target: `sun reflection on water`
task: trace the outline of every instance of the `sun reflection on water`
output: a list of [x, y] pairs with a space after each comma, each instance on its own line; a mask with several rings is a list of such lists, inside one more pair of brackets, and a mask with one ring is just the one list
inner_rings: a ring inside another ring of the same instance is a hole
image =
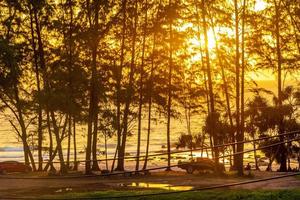
[[181, 190], [179, 191], [186, 190], [190, 190], [194, 188], [191, 186], [176, 186], [168, 184], [160, 183], [154, 183], [138, 182], [133, 182], [129, 185], [127, 185], [131, 187], [148, 188], [156, 189], [171, 190], [177, 190], [175, 191]]

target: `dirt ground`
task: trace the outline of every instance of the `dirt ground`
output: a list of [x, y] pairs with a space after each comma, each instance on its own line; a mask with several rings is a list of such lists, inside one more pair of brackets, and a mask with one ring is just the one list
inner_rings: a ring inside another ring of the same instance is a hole
[[[120, 176], [100, 177], [86, 177], [63, 179], [12, 179], [12, 177], [16, 177], [20, 178], [25, 176], [20, 174], [4, 175], [0, 176], [0, 199], [5, 199], [5, 197], [27, 197], [38, 196], [42, 194], [60, 194], [70, 192], [84, 192], [110, 190], [140, 190], [155, 189], [178, 190], [184, 190], [209, 186], [236, 182], [271, 177], [285, 174], [286, 173], [272, 172], [252, 172], [252, 177], [238, 177], [234, 175], [227, 174], [223, 175], [203, 174], [186, 174], [185, 172], [174, 171], [170, 172], [154, 172], [147, 176], [137, 175], [129, 177]], [[288, 177], [274, 180], [232, 187], [232, 188], [253, 189], [289, 189], [300, 188], [300, 179], [296, 177]], [[30, 174], [25, 177], [37, 177], [37, 174]]]

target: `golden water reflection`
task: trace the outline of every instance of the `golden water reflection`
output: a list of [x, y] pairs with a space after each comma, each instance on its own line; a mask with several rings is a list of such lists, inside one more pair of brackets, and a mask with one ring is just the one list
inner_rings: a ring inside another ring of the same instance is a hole
[[176, 186], [168, 184], [160, 183], [154, 183], [138, 182], [133, 182], [129, 185], [127, 185], [131, 187], [148, 188], [155, 189], [172, 190], [181, 191], [185, 190], [184, 191], [193, 189], [193, 187], [191, 186]]

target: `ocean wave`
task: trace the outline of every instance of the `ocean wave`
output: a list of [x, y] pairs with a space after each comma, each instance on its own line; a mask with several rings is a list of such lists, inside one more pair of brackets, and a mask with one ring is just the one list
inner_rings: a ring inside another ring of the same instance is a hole
[[12, 159], [19, 158], [23, 158], [23, 155], [0, 155], [1, 160], [3, 158], [8, 158]]
[[23, 150], [23, 148], [21, 147], [0, 147], [0, 152], [22, 152]]

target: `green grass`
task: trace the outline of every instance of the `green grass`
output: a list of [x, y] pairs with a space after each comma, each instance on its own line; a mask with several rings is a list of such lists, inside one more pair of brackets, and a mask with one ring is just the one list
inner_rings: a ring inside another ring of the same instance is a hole
[[[176, 194], [172, 194], [156, 196], [145, 197], [135, 198], [123, 198], [121, 199], [148, 200], [174, 200], [172, 199], [179, 200], [206, 200], [210, 199], [217, 200], [300, 200], [300, 189], [294, 189], [292, 190], [255, 190], [257, 191], [251, 190], [216, 190], [208, 191], [188, 192]], [[153, 193], [162, 192], [167, 192], [165, 191], [152, 190], [136, 191], [116, 191], [110, 190], [112, 191], [104, 191], [81, 193], [70, 193], [62, 195], [56, 196], [47, 196], [48, 199], [50, 197], [54, 199], [58, 198], [64, 198], [68, 199], [75, 198], [85, 198], [83, 199], [93, 198], [110, 199], [104, 197], [134, 195]]]

